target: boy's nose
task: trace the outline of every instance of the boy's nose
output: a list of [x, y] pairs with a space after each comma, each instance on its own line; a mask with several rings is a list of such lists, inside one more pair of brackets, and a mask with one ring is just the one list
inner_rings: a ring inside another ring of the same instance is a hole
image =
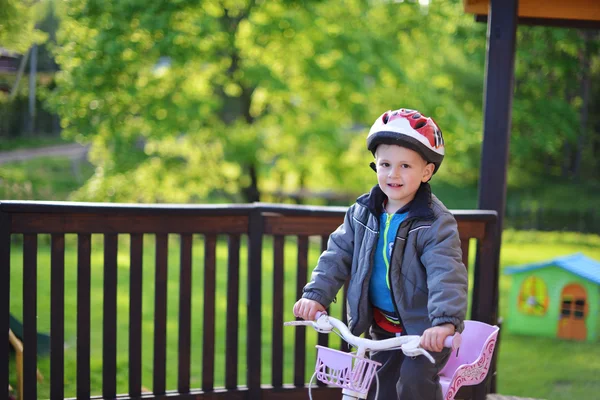
[[400, 168], [392, 168], [390, 171], [389, 176], [392, 177], [400, 176]]

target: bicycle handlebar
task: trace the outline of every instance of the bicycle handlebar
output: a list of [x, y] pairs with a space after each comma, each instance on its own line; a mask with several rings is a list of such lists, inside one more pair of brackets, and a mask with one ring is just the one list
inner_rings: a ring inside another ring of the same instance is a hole
[[[324, 313], [317, 313], [317, 321], [299, 321], [285, 322], [284, 326], [311, 326], [317, 331], [321, 333], [328, 333], [332, 332], [334, 328], [338, 330], [341, 337], [347, 342], [358, 349], [357, 354], [363, 356], [365, 352], [373, 350], [377, 351], [401, 349], [405, 355], [413, 357], [414, 356], [423, 355], [429, 359], [432, 363], [436, 362], [428, 351], [420, 347], [420, 341], [421, 337], [418, 335], [404, 335], [387, 339], [379, 340], [375, 340], [358, 337], [352, 334], [346, 325], [341, 321]], [[444, 347], [456, 349], [460, 346], [461, 339], [460, 332], [452, 336], [448, 336], [444, 342]]]

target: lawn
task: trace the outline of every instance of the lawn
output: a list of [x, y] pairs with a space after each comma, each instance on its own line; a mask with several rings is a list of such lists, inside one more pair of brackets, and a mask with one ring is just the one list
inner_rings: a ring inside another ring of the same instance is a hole
[[29, 200], [62, 201], [67, 199], [69, 194], [81, 187], [85, 180], [92, 176], [94, 172], [94, 168], [89, 162], [81, 160], [73, 160], [63, 157], [43, 157], [24, 161], [7, 163], [0, 166], [0, 199], [17, 200]]
[[[600, 366], [598, 358], [589, 356], [597, 353], [597, 343], [581, 343], [510, 335], [503, 332], [498, 365], [499, 372], [498, 391], [503, 394], [560, 400], [594, 398], [600, 388], [597, 377]], [[600, 236], [592, 235], [505, 231], [501, 258], [502, 265], [517, 265], [581, 251], [592, 258], [600, 259]], [[76, 238], [68, 235], [65, 259], [66, 268], [65, 331], [65, 396], [74, 396], [76, 375], [76, 312]], [[92, 394], [101, 394], [102, 345], [102, 236], [94, 236], [92, 257], [91, 324], [93, 346], [91, 350], [91, 382]], [[127, 235], [121, 235], [119, 241], [117, 319], [118, 334], [117, 347], [117, 392], [127, 393], [127, 365], [129, 244]], [[176, 234], [170, 237], [169, 262], [167, 345], [167, 389], [174, 389], [177, 383], [177, 357], [179, 252]], [[152, 384], [152, 346], [154, 299], [154, 252], [152, 240], [149, 236], [145, 241], [143, 292], [143, 349], [143, 369], [142, 384], [150, 389]], [[203, 242], [200, 236], [194, 239], [192, 319], [192, 387], [201, 387], [202, 329]], [[272, 252], [268, 239], [264, 245], [263, 264], [263, 359], [262, 382], [270, 382], [270, 305], [272, 301]], [[50, 326], [49, 303], [49, 252], [47, 236], [41, 236], [38, 260], [38, 330], [47, 332]], [[285, 319], [292, 320], [291, 306], [295, 300], [295, 279], [296, 253], [294, 240], [290, 239], [285, 250]], [[21, 318], [22, 283], [21, 279], [22, 251], [19, 242], [13, 245], [11, 269], [11, 312]], [[242, 385], [245, 380], [245, 302], [246, 294], [245, 279], [246, 252], [242, 249], [240, 279], [240, 365], [238, 373]], [[225, 284], [227, 279], [226, 266], [227, 251], [225, 242], [220, 240], [217, 251], [217, 316], [225, 314], [226, 306]], [[216, 356], [215, 386], [224, 386], [224, 319], [217, 319], [215, 352]], [[290, 383], [293, 378], [293, 360], [294, 328], [286, 328], [284, 381]], [[502, 275], [500, 282], [501, 299], [500, 306], [502, 316], [507, 318], [507, 295], [510, 283], [509, 277]], [[44, 377], [49, 378], [49, 357], [39, 357], [39, 367]], [[308, 264], [313, 265], [318, 256], [319, 243], [312, 243]], [[39, 397], [49, 397], [49, 383], [47, 379], [39, 385]], [[306, 376], [308, 380], [315, 354], [312, 350], [308, 357]], [[308, 335], [310, 343], [315, 343], [316, 335], [312, 331]], [[333, 314], [339, 316], [340, 304], [335, 304]], [[11, 364], [11, 381], [14, 382], [14, 364]]]

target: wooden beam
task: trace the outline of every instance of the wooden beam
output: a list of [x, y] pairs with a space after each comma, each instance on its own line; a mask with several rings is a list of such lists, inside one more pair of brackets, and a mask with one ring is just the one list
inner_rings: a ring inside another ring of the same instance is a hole
[[[523, 18], [558, 19], [593, 21], [600, 21], [600, 3], [596, 0], [520, 0], [518, 7], [518, 17]], [[488, 15], [490, 0], [464, 0], [464, 12], [479, 15]]]
[[[514, 80], [514, 65], [516, 40], [518, 0], [491, 0], [487, 33], [487, 47], [484, 98], [484, 126], [479, 188], [478, 208], [483, 209], [491, 209], [497, 212], [498, 217], [496, 226], [489, 234], [490, 239], [484, 242], [478, 249], [476, 256], [475, 281], [481, 280], [482, 264], [492, 263], [492, 271], [485, 278], [485, 285], [474, 285], [473, 297], [483, 299], [479, 306], [479, 317], [495, 323], [498, 317], [497, 313], [500, 247], [507, 188], [507, 174]], [[474, 399], [484, 400], [487, 390], [481, 387], [476, 387]], [[485, 290], [482, 286], [486, 286], [488, 290], [485, 296], [478, 292]], [[495, 385], [493, 378], [491, 382], [492, 390]]]

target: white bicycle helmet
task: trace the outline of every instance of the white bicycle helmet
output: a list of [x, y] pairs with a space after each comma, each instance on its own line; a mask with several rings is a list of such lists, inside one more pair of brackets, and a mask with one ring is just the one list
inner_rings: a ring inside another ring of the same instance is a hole
[[381, 115], [374, 123], [371, 128], [367, 137], [367, 148], [374, 154], [378, 145], [383, 144], [394, 144], [409, 148], [418, 152], [426, 161], [435, 164], [434, 174], [437, 171], [442, 162], [445, 152], [444, 142], [441, 129], [437, 125], [432, 118], [426, 117], [416, 110], [406, 109], [402, 108], [394, 111], [388, 111]]

